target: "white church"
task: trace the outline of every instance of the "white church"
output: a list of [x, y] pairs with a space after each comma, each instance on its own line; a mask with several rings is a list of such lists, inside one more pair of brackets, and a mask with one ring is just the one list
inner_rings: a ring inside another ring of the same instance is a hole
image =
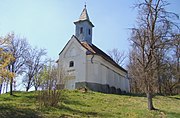
[[63, 78], [63, 80], [59, 81], [59, 85], [64, 88], [67, 89], [74, 90], [72, 89], [77, 89], [83, 87], [85, 87], [93, 91], [96, 91], [106, 93], [114, 93], [118, 94], [124, 92], [129, 92], [130, 90], [129, 81], [127, 77], [127, 71], [110, 58], [109, 56], [96, 46], [92, 43], [92, 34], [94, 25], [93, 24], [90, 20], [87, 11], [86, 6], [85, 6], [78, 20], [74, 22], [75, 26], [75, 35], [73, 35], [63, 49], [59, 54], [59, 58], [57, 62], [58, 63], [59, 73], [59, 77], [58, 75], [59, 80], [61, 79], [62, 75], [62, 67], [65, 72], [66, 77]]

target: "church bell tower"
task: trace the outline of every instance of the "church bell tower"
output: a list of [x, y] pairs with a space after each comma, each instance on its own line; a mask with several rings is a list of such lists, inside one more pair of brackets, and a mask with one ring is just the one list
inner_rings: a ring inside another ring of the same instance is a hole
[[92, 44], [92, 30], [94, 26], [90, 20], [87, 12], [86, 5], [85, 5], [83, 10], [78, 20], [73, 23], [76, 25], [75, 32], [75, 36], [82, 42], [87, 42], [88, 44]]

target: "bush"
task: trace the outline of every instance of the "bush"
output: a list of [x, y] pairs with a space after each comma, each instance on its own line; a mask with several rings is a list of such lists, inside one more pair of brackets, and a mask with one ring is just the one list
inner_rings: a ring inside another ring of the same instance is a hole
[[39, 100], [37, 100], [41, 107], [42, 106], [48, 106], [57, 107], [59, 102], [61, 102], [60, 98], [61, 96], [61, 91], [59, 90], [46, 90], [42, 91], [39, 91], [37, 99]]

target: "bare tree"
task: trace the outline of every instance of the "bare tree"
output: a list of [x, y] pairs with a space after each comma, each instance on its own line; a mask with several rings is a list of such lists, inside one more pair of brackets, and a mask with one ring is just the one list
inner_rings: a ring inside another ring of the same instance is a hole
[[164, 75], [164, 79], [163, 83], [165, 94], [170, 94], [170, 95], [174, 93], [179, 93], [180, 91], [180, 90], [177, 89], [180, 89], [180, 35], [178, 34], [179, 35], [175, 35], [172, 41], [172, 45], [170, 51], [172, 52], [170, 56], [169, 55], [165, 61], [166, 65], [166, 68], [164, 68], [163, 75]]
[[175, 66], [174, 72], [175, 70], [174, 74], [176, 79], [177, 79], [179, 85], [180, 83], [180, 34], [176, 35], [175, 35], [173, 43], [174, 49], [174, 55], [173, 56], [175, 65], [174, 68]]
[[132, 51], [131, 62], [129, 66], [130, 70], [130, 74], [133, 79], [135, 78], [140, 81], [139, 86], [141, 87], [142, 91], [146, 93], [148, 101], [148, 108], [149, 110], [153, 110], [155, 109], [153, 105], [152, 99], [156, 89], [158, 80], [157, 75], [158, 72], [157, 67], [158, 69], [157, 62], [158, 58], [156, 57], [161, 57], [161, 51], [158, 51], [167, 45], [169, 44], [171, 38], [167, 38], [171, 35], [174, 24], [171, 20], [171, 18], [179, 18], [176, 14], [165, 11], [165, 6], [169, 5], [166, 1], [162, 0], [144, 0], [144, 2], [136, 4], [136, 6], [138, 9], [137, 28], [132, 28], [132, 34], [130, 39], [132, 44]]
[[116, 48], [113, 49], [108, 51], [108, 55], [118, 64], [121, 66], [123, 66], [123, 63], [127, 56], [126, 56], [124, 52], [121, 52]]
[[35, 89], [36, 92], [41, 85], [42, 85], [43, 81], [43, 73], [44, 75], [43, 71], [44, 67], [40, 69], [40, 71], [35, 74], [33, 78], [33, 85]]
[[[24, 56], [25, 56], [29, 48], [29, 45], [27, 41], [25, 40], [27, 39], [21, 38], [19, 37], [14, 35], [14, 33], [10, 33], [12, 34], [9, 34], [10, 43], [7, 47], [6, 50], [7, 48], [8, 52], [12, 54], [14, 59], [13, 62], [10, 63], [8, 67], [10, 71], [11, 72], [15, 74], [15, 77], [17, 77], [17, 76], [22, 74], [24, 71], [23, 65], [24, 67], [25, 60]], [[14, 94], [12, 93], [13, 89], [13, 83], [15, 78], [11, 78], [10, 81], [10, 95]]]
[[130, 85], [131, 83], [130, 87], [131, 87], [130, 89], [132, 93], [143, 93], [142, 87], [140, 86], [142, 86], [142, 82], [140, 78], [139, 77], [140, 70], [138, 69], [139, 65], [137, 58], [138, 54], [137, 56], [136, 51], [132, 50], [129, 55], [129, 63], [127, 67], [128, 67], [128, 71], [129, 75], [128, 75], [130, 79]]
[[26, 57], [25, 67], [26, 69], [25, 75], [23, 81], [24, 84], [26, 88], [26, 92], [27, 91], [33, 86], [33, 82], [34, 84], [38, 81], [36, 81], [36, 76], [40, 71], [43, 67], [44, 65], [44, 61], [43, 59], [46, 54], [46, 51], [43, 49], [38, 50], [37, 48], [33, 48], [35, 49], [30, 49], [27, 54]]

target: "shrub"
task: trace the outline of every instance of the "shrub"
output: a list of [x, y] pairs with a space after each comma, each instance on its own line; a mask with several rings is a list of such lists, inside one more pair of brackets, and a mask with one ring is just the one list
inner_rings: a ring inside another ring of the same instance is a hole
[[39, 91], [37, 99], [39, 104], [40, 104], [41, 108], [43, 106], [48, 106], [57, 107], [59, 102], [61, 102], [61, 98], [60, 100], [61, 95], [61, 91], [59, 90], [45, 90], [43, 91]]

